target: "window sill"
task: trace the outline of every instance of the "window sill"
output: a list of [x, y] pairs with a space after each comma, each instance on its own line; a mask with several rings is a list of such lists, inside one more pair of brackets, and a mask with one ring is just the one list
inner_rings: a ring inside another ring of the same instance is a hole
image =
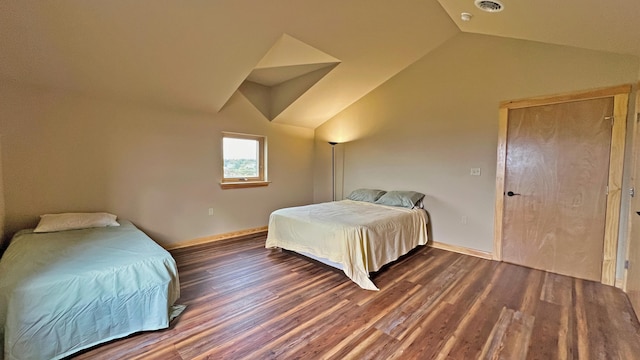
[[246, 182], [224, 182], [220, 183], [220, 187], [223, 189], [230, 189], [245, 188], [262, 187], [267, 186], [271, 183], [268, 181], [248, 181]]

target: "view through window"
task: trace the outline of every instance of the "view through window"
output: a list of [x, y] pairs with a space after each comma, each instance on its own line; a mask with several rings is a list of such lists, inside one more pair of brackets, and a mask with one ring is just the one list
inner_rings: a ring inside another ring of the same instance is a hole
[[223, 133], [223, 158], [224, 174], [223, 182], [261, 181], [265, 181], [264, 170], [264, 136], [241, 134]]

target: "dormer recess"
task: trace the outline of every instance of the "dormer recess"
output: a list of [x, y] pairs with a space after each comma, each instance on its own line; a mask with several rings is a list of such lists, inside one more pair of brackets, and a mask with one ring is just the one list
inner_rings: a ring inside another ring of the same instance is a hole
[[286, 34], [282, 36], [270, 49], [242, 83], [238, 89], [269, 121], [273, 120], [339, 64], [339, 60], [309, 45]]

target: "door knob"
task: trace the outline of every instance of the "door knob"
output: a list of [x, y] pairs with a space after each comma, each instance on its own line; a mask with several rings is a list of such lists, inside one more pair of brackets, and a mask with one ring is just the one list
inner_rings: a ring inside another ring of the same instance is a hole
[[512, 192], [514, 191], [508, 191], [507, 194], [507, 196], [512, 197], [510, 196], [520, 195], [522, 194], [517, 193]]

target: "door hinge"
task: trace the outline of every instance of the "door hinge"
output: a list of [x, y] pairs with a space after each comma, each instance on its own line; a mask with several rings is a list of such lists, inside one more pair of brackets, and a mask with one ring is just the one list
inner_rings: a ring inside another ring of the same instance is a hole
[[626, 259], [624, 266], [625, 269], [629, 269], [630, 264], [628, 259], [627, 261]]
[[615, 116], [607, 116], [603, 118], [606, 120], [610, 120], [611, 126], [615, 126], [614, 125]]
[[629, 189], [629, 193], [630, 197], [634, 197], [635, 195], [635, 188], [633, 187]]
[[607, 184], [605, 191], [605, 195], [608, 195], [609, 193], [609, 187]]

